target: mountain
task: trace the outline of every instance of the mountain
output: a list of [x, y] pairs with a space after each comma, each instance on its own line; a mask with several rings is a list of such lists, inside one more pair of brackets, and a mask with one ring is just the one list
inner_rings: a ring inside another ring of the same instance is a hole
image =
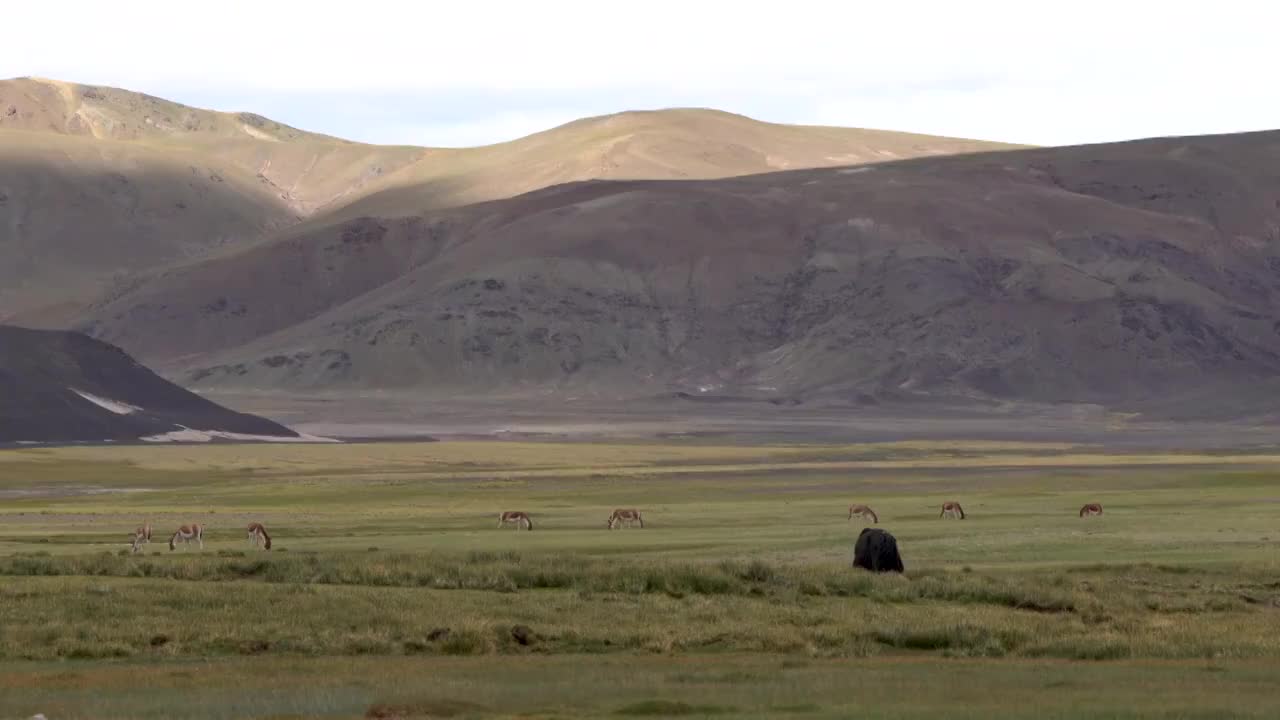
[[1077, 402], [1129, 405], [1195, 397], [1229, 406], [1280, 372], [1280, 132], [1267, 132], [917, 159], [869, 166], [806, 170], [702, 181], [572, 182], [507, 199], [442, 210], [311, 221], [253, 249], [171, 271], [98, 308], [86, 327], [160, 362], [184, 381], [208, 387], [315, 389], [408, 388], [462, 395], [518, 392], [619, 397], [668, 392], [691, 398], [864, 403], [917, 400]]
[[162, 267], [250, 244], [363, 186], [384, 172], [416, 159], [422, 151], [408, 148], [377, 148], [298, 131], [252, 114], [207, 112], [127, 91], [35, 79], [0, 80], [0, 317], [58, 326], [89, 300], [143, 270]]
[[172, 384], [135, 362], [120, 349], [77, 333], [32, 330], [0, 325], [0, 443], [131, 440], [177, 432], [180, 439], [206, 439], [211, 435], [255, 436], [264, 439], [299, 439], [298, 435], [282, 425], [254, 416], [233, 412]]
[[562, 182], [594, 178], [712, 178], [796, 167], [827, 166], [1003, 147], [996, 144], [878, 131], [777, 125], [707, 110], [678, 110], [623, 114], [583, 120], [520, 140], [482, 148], [438, 149], [366, 145], [299, 130], [251, 113], [216, 113], [125, 90], [33, 78], [0, 81], [0, 320], [63, 328], [92, 300], [125, 292], [146, 275], [252, 246], [314, 217], [322, 227], [341, 219], [372, 215], [397, 215], [507, 197]]
[[[299, 130], [252, 113], [242, 112], [226, 113], [194, 108], [147, 95], [115, 88], [81, 85], [45, 79], [22, 78], [0, 82], [0, 130], [24, 131], [53, 137], [92, 140], [97, 144], [126, 143], [124, 147], [212, 163], [252, 182], [245, 191], [272, 198], [297, 215], [306, 215], [376, 185], [380, 177], [421, 159], [426, 152], [423, 148], [368, 145]], [[117, 170], [126, 175], [143, 174], [148, 166], [146, 159], [131, 162], [119, 161]]]

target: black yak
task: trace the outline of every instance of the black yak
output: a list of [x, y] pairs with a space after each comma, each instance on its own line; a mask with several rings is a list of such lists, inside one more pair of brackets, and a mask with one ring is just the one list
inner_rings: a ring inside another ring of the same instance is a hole
[[874, 528], [863, 528], [856, 542], [853, 566], [876, 572], [904, 572], [904, 566], [894, 536], [885, 530]]

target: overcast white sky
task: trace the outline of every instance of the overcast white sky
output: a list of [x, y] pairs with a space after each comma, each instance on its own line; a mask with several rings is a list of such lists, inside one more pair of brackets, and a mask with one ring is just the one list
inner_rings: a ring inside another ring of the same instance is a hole
[[443, 146], [500, 142], [580, 117], [628, 109], [685, 106], [714, 107], [772, 121], [882, 128], [1038, 144], [1066, 144], [1158, 136], [1280, 128], [1280, 3], [1219, 0], [1214, 2], [1076, 1], [869, 2], [661, 0], [625, 3], [569, 0], [530, 2], [339, 2], [279, 0], [196, 2], [61, 0], [6, 5], [0, 30], [0, 77], [33, 75], [133, 89], [202, 107], [254, 111], [299, 127], [366, 141]]

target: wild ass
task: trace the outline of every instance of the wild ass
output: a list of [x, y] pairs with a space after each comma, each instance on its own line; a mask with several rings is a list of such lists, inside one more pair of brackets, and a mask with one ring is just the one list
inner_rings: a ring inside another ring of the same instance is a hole
[[257, 522], [252, 522], [247, 527], [247, 539], [256, 547], [261, 544], [265, 550], [270, 550], [272, 545], [272, 540], [264, 525]]
[[1079, 512], [1079, 517], [1098, 516], [1103, 514], [1103, 509], [1100, 503], [1088, 503], [1081, 508]]
[[642, 530], [645, 527], [641, 513], [636, 509], [615, 509], [608, 520], [607, 527], [611, 530], [617, 527], [621, 527], [624, 523], [629, 527], [637, 523]]
[[948, 501], [943, 503], [940, 518], [946, 517], [951, 518], [965, 519], [965, 514], [960, 504], [954, 501]]
[[152, 538], [152, 528], [149, 522], [133, 530], [131, 537], [131, 547], [133, 553], [138, 553], [142, 545], [150, 542]]
[[848, 513], [848, 520], [852, 520], [855, 515], [865, 519], [869, 519], [874, 523], [878, 523], [878, 516], [869, 506], [861, 504], [849, 505]]
[[174, 533], [169, 542], [169, 546], [171, 551], [176, 549], [176, 543], [180, 541], [188, 545], [193, 539], [198, 543], [200, 548], [203, 549], [203, 529], [201, 525], [195, 523], [188, 525], [183, 525]]
[[518, 531], [522, 526], [527, 530], [532, 530], [533, 526], [530, 516], [526, 513], [522, 511], [505, 511], [500, 514], [497, 528], [501, 528], [505, 524], [513, 524]]

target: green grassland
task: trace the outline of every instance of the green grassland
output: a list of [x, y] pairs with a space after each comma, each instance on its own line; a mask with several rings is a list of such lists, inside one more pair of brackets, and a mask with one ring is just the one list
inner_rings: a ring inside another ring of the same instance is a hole
[[[1280, 653], [1280, 456], [1268, 452], [1127, 454], [1056, 444], [964, 443], [727, 447], [697, 444], [451, 442], [363, 445], [32, 448], [0, 452], [0, 716], [172, 718], [309, 717], [1029, 717], [1276, 717], [1280, 708], [1275, 686]], [[906, 576], [874, 576], [848, 567], [860, 522], [845, 519], [851, 502], [872, 504], [904, 552]], [[206, 546], [167, 550], [167, 534], [188, 521], [206, 525]], [[608, 531], [604, 522], [614, 506], [642, 509], [647, 528]], [[243, 529], [251, 519], [266, 523], [276, 540], [271, 553], [249, 547]], [[526, 510], [534, 518], [534, 532], [495, 528], [501, 510]], [[136, 556], [127, 552], [129, 530], [149, 520], [157, 539]], [[964, 503], [969, 520], [939, 520], [939, 505], [950, 498]], [[1102, 518], [1077, 518], [1078, 507], [1093, 500], [1106, 506]]]

